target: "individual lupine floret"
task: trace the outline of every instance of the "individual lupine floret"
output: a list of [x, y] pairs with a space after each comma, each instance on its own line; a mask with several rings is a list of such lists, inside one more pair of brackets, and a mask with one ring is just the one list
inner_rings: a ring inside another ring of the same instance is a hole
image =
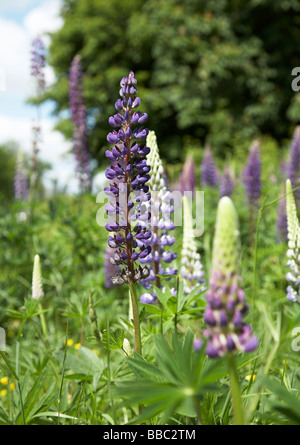
[[27, 174], [24, 163], [24, 153], [20, 150], [18, 153], [16, 161], [16, 168], [14, 180], [14, 191], [15, 199], [20, 200], [26, 201], [28, 199], [29, 193], [29, 188], [28, 183]]
[[34, 263], [32, 281], [32, 298], [37, 300], [41, 298], [44, 294], [42, 284], [42, 277], [41, 270], [40, 259], [39, 255], [36, 254], [34, 258]]
[[205, 149], [201, 167], [201, 171], [202, 175], [201, 178], [201, 182], [202, 186], [208, 186], [213, 188], [217, 186], [218, 182], [218, 173], [213, 157], [212, 152], [209, 146], [207, 145]]
[[112, 278], [113, 284], [134, 284], [149, 276], [149, 267], [142, 267], [136, 263], [151, 253], [150, 239], [152, 234], [150, 228], [151, 214], [148, 207], [151, 197], [147, 183], [150, 178], [150, 168], [147, 164], [146, 156], [150, 153], [150, 148], [141, 142], [148, 134], [148, 129], [138, 126], [133, 129], [133, 126], [146, 123], [147, 114], [136, 110], [140, 104], [140, 100], [137, 95], [136, 81], [134, 73], [130, 72], [128, 77], [121, 79], [120, 99], [116, 100], [115, 107], [118, 113], [109, 118], [109, 124], [115, 128], [120, 128], [109, 133], [107, 137], [108, 142], [113, 145], [111, 150], [106, 150], [106, 156], [111, 162], [111, 166], [107, 168], [105, 175], [109, 181], [109, 186], [104, 189], [110, 200], [105, 206], [106, 212], [110, 217], [110, 221], [104, 227], [113, 234], [108, 237], [108, 245], [115, 251], [110, 258], [112, 264], [119, 267], [119, 273]]
[[201, 259], [200, 255], [197, 251], [197, 247], [196, 247], [193, 229], [192, 219], [192, 215], [190, 207], [188, 201], [185, 196], [183, 199], [184, 220], [183, 235], [183, 246], [181, 254], [181, 265], [180, 272], [183, 279], [184, 285], [184, 291], [187, 295], [189, 293], [198, 286], [201, 285], [198, 291], [205, 290], [204, 282], [205, 283], [203, 267], [201, 263]]
[[[148, 264], [150, 272], [149, 277], [141, 281], [145, 288], [150, 291], [153, 281], [159, 289], [161, 286], [159, 275], [175, 275], [178, 271], [170, 266], [170, 263], [177, 258], [177, 254], [170, 250], [175, 241], [175, 237], [169, 233], [175, 226], [171, 219], [171, 215], [174, 211], [174, 207], [171, 203], [171, 194], [167, 187], [165, 179], [165, 171], [161, 160], [159, 154], [155, 132], [150, 130], [146, 142], [150, 149], [150, 153], [147, 157], [147, 162], [151, 169], [151, 176], [149, 182], [151, 197], [151, 212], [152, 234], [149, 240], [151, 248], [151, 253], [143, 259], [139, 260], [144, 264]], [[154, 302], [157, 297], [154, 291], [141, 295], [140, 301], [148, 304]]]
[[292, 190], [292, 185], [289, 179], [286, 182], [286, 206], [288, 230], [288, 246], [287, 255], [288, 259], [287, 264], [289, 271], [286, 276], [286, 278], [289, 283], [287, 290], [287, 300], [300, 303], [300, 233], [300, 228], [294, 196]]
[[289, 162], [287, 168], [287, 176], [290, 180], [293, 188], [299, 187], [298, 189], [294, 191], [294, 195], [297, 203], [297, 205], [300, 201], [300, 126], [297, 126], [294, 132], [291, 145], [290, 152], [290, 157]]
[[210, 276], [209, 289], [206, 294], [207, 304], [204, 319], [209, 328], [203, 332], [208, 339], [206, 351], [208, 356], [212, 358], [223, 356], [227, 353], [235, 350], [249, 352], [255, 350], [258, 345], [258, 341], [257, 337], [252, 335], [251, 327], [243, 322], [243, 317], [248, 309], [245, 299], [245, 294], [242, 288], [242, 278], [239, 271], [240, 269], [239, 259], [240, 247], [238, 221], [234, 205], [229, 197], [223, 197], [219, 202], [217, 214], [216, 228], [213, 247], [212, 266]]
[[88, 191], [91, 187], [90, 157], [89, 154], [87, 133], [86, 116], [86, 109], [84, 101], [82, 87], [83, 77], [80, 56], [76, 55], [73, 60], [70, 68], [69, 79], [69, 103], [71, 112], [71, 116], [74, 127], [73, 135], [74, 145], [74, 153], [77, 165], [76, 167], [81, 191]]
[[104, 267], [105, 269], [105, 286], [106, 288], [110, 288], [113, 286], [112, 281], [112, 277], [114, 277], [118, 272], [118, 266], [113, 265], [110, 260], [111, 257], [113, 257], [115, 250], [108, 245], [106, 246], [105, 255]]
[[223, 175], [220, 180], [220, 198], [222, 198], [224, 196], [229, 196], [229, 197], [233, 194], [234, 188], [234, 180], [233, 180], [229, 166], [227, 165], [225, 168], [224, 174]]

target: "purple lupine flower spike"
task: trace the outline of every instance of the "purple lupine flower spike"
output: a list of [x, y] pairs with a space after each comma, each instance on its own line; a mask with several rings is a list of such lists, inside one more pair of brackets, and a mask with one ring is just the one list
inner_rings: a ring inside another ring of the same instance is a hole
[[105, 174], [109, 182], [109, 186], [104, 189], [109, 198], [109, 202], [105, 206], [106, 212], [109, 216], [109, 222], [104, 226], [111, 234], [108, 239], [108, 245], [115, 251], [109, 259], [112, 264], [119, 267], [119, 273], [112, 278], [113, 284], [133, 284], [148, 277], [150, 272], [147, 266], [143, 267], [138, 264], [152, 252], [148, 241], [151, 237], [150, 224], [151, 214], [149, 210], [149, 202], [151, 197], [147, 183], [150, 178], [149, 172], [150, 168], [147, 164], [146, 157], [151, 150], [141, 141], [148, 135], [148, 129], [138, 125], [143, 124], [147, 119], [147, 114], [135, 110], [140, 104], [140, 100], [137, 96], [136, 80], [132, 71], [128, 77], [124, 77], [121, 81], [120, 98], [116, 101], [115, 106], [117, 113], [109, 118], [109, 124], [115, 129], [107, 135], [107, 140], [112, 145], [111, 150], [106, 150], [106, 157], [111, 161], [111, 165], [106, 170]]
[[74, 57], [71, 65], [69, 75], [69, 103], [71, 112], [71, 116], [74, 127], [73, 137], [74, 141], [74, 152], [77, 165], [76, 169], [81, 191], [88, 191], [91, 187], [90, 157], [89, 155], [87, 134], [86, 115], [86, 109], [83, 96], [82, 84], [83, 78], [83, 72], [81, 66], [80, 56], [78, 55]]
[[171, 232], [175, 228], [174, 224], [171, 220], [171, 215], [175, 209], [171, 204], [170, 199], [171, 195], [167, 187], [165, 171], [159, 153], [156, 136], [154, 131], [150, 131], [147, 137], [147, 144], [151, 150], [146, 160], [151, 168], [151, 176], [149, 184], [151, 195], [151, 208], [152, 234], [148, 241], [152, 249], [150, 254], [140, 262], [149, 265], [150, 274], [148, 278], [141, 281], [148, 292], [142, 295], [140, 299], [141, 302], [150, 304], [157, 299], [156, 293], [150, 289], [153, 281], [158, 288], [161, 288], [161, 281], [159, 275], [174, 275], [178, 272], [170, 265], [177, 257], [176, 253], [172, 251], [172, 246], [174, 245], [175, 239]]
[[290, 152], [290, 158], [289, 163], [287, 167], [287, 177], [291, 180], [292, 188], [299, 187], [294, 193], [295, 199], [297, 204], [299, 204], [300, 200], [300, 126], [297, 126], [294, 132], [291, 145]]
[[242, 288], [242, 278], [239, 272], [240, 267], [239, 260], [240, 243], [239, 238], [238, 221], [234, 205], [229, 197], [223, 197], [219, 202], [217, 214], [217, 218], [213, 249], [212, 266], [210, 276], [210, 285], [206, 295], [207, 304], [204, 317], [204, 320], [208, 327], [203, 333], [208, 339], [206, 353], [211, 358], [216, 358], [224, 355], [230, 352], [237, 351], [251, 352], [258, 347], [258, 338], [252, 335], [252, 331], [249, 325], [244, 323], [243, 318], [248, 309], [245, 298], [245, 294]]
[[31, 75], [36, 78], [37, 82], [37, 86], [38, 96], [44, 91], [45, 87], [45, 77], [44, 73], [45, 63], [45, 49], [44, 44], [40, 36], [38, 36], [32, 41], [31, 60]]
[[218, 180], [218, 174], [216, 166], [213, 157], [212, 152], [209, 146], [206, 146], [202, 162], [201, 169], [202, 174], [201, 178], [201, 182], [202, 186], [208, 186], [213, 188], [217, 186]]
[[182, 171], [180, 177], [180, 190], [182, 194], [186, 191], [191, 191], [194, 195], [194, 191], [196, 183], [195, 166], [193, 158], [190, 156], [188, 156], [183, 166]]
[[249, 227], [250, 243], [252, 247], [254, 244], [254, 224], [257, 213], [259, 203], [259, 199], [261, 194], [261, 166], [260, 145], [258, 141], [254, 141], [250, 149], [250, 152], [248, 157], [248, 161], [243, 173], [243, 180], [245, 187], [247, 202], [249, 209]]
[[260, 146], [259, 142], [255, 141], [252, 145], [250, 151], [247, 165], [244, 171], [244, 182], [246, 190], [247, 199], [250, 207], [253, 208], [257, 207], [261, 192], [261, 167]]
[[223, 175], [220, 180], [220, 198], [224, 196], [229, 196], [229, 197], [233, 194], [234, 188], [234, 181], [229, 167], [228, 164], [225, 168], [224, 174]]
[[16, 164], [16, 168], [14, 180], [14, 191], [15, 199], [20, 200], [26, 201], [28, 199], [29, 193], [29, 188], [28, 184], [27, 173], [24, 164], [24, 155], [22, 151], [19, 151], [17, 157]]
[[31, 198], [34, 199], [39, 175], [38, 171], [38, 167], [39, 161], [38, 162], [39, 144], [41, 139], [40, 114], [40, 110], [41, 96], [45, 89], [45, 78], [44, 74], [45, 62], [45, 48], [42, 40], [40, 36], [38, 36], [32, 41], [31, 62], [31, 75], [35, 78], [36, 82], [36, 97], [37, 101], [36, 106], [37, 113], [36, 122], [34, 123], [32, 128], [33, 136], [32, 153], [30, 161], [30, 190]]

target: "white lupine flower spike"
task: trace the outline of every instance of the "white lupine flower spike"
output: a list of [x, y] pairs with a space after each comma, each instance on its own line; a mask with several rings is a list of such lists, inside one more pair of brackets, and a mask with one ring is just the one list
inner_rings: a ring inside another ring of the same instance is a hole
[[184, 291], [187, 295], [189, 293], [199, 285], [202, 285], [201, 290], [204, 291], [206, 287], [204, 285], [205, 282], [204, 277], [204, 273], [200, 255], [197, 251], [194, 234], [193, 227], [191, 210], [187, 198], [183, 196], [184, 223], [183, 240], [183, 246], [181, 254], [181, 267], [180, 271], [184, 282]]
[[292, 190], [292, 185], [290, 179], [287, 179], [286, 184], [286, 194], [287, 192], [286, 201], [287, 218], [288, 232], [288, 246], [287, 255], [288, 259], [287, 264], [289, 271], [286, 275], [286, 278], [289, 284], [287, 288], [287, 300], [300, 303], [300, 228], [294, 196]]
[[32, 298], [37, 300], [41, 298], [44, 294], [42, 284], [42, 277], [41, 270], [40, 259], [39, 255], [35, 255], [34, 260], [33, 274], [32, 281]]

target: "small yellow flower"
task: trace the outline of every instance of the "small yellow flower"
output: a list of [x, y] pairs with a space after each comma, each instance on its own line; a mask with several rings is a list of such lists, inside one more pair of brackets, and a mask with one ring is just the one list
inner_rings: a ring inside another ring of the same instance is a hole
[[10, 386], [11, 391], [14, 391], [16, 386], [15, 383], [11, 383]]
[[245, 380], [249, 382], [250, 380], [254, 381], [256, 377], [256, 375], [255, 374], [251, 375], [253, 374], [245, 376]]
[[93, 349], [92, 352], [97, 355], [99, 355], [99, 351], [97, 349]]
[[67, 347], [69, 347], [73, 346], [74, 342], [74, 340], [72, 339], [68, 339], [67, 342]]
[[3, 385], [7, 385], [8, 383], [8, 377], [2, 377], [4, 378], [0, 379], [0, 383]]
[[81, 346], [81, 343], [76, 343], [74, 347], [76, 349], [74, 350], [78, 350]]
[[8, 390], [4, 389], [0, 391], [0, 396], [4, 397], [5, 396], [7, 395], [7, 391]]

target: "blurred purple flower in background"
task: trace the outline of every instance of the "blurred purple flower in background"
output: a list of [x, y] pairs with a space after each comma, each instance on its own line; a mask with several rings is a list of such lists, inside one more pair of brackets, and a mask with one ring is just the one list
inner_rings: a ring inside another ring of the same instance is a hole
[[31, 75], [36, 79], [37, 83], [37, 97], [40, 97], [43, 92], [45, 88], [45, 77], [44, 73], [45, 63], [45, 48], [41, 36], [37, 36], [32, 42], [31, 59]]
[[258, 141], [254, 141], [250, 149], [250, 151], [247, 164], [244, 170], [243, 177], [248, 203], [251, 208], [258, 206], [258, 202], [261, 194], [261, 164], [260, 149], [260, 145]]
[[27, 173], [24, 162], [24, 153], [20, 150], [19, 150], [16, 161], [16, 167], [14, 179], [14, 193], [15, 199], [25, 201], [28, 199], [29, 195], [29, 186], [28, 182]]
[[195, 187], [196, 185], [196, 181], [195, 166], [193, 158], [189, 155], [186, 159], [184, 164], [182, 170], [180, 177], [180, 190], [183, 195], [185, 191], [190, 191], [194, 194]]
[[224, 196], [229, 196], [229, 197], [233, 194], [234, 188], [234, 182], [230, 169], [228, 165], [226, 165], [224, 172], [220, 179], [220, 191], [219, 195], [221, 199]]
[[202, 174], [201, 178], [201, 182], [202, 186], [208, 186], [213, 188], [217, 186], [218, 182], [218, 173], [213, 157], [211, 149], [209, 146], [206, 146], [202, 162], [201, 169]]
[[287, 178], [291, 179], [292, 189], [299, 187], [298, 189], [294, 191], [294, 194], [297, 205], [300, 203], [300, 126], [297, 126], [294, 132], [290, 149], [290, 157], [289, 162], [287, 168]]
[[81, 60], [79, 55], [76, 55], [71, 63], [69, 75], [69, 102], [71, 113], [71, 117], [74, 127], [73, 133], [74, 147], [74, 152], [77, 166], [76, 167], [76, 171], [79, 181], [81, 192], [89, 191], [91, 187], [90, 156], [89, 156], [87, 132], [86, 117], [86, 109], [84, 101], [82, 84], [83, 80], [83, 73], [81, 65]]

